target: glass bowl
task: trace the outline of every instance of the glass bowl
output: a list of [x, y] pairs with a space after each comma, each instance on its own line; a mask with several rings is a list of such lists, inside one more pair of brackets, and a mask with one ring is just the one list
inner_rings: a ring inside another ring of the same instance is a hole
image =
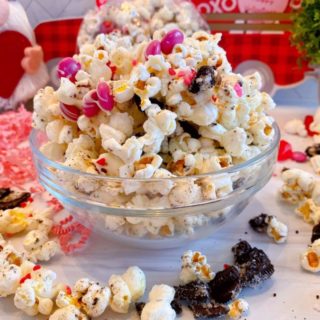
[[110, 177], [82, 172], [63, 165], [57, 161], [50, 160], [39, 149], [48, 141], [44, 132], [33, 130], [30, 137], [30, 142], [34, 161], [40, 182], [48, 192], [54, 196], [83, 224], [100, 232], [113, 241], [117, 241], [131, 246], [156, 249], [179, 247], [192, 240], [196, 240], [211, 235], [222, 225], [233, 220], [246, 206], [252, 197], [268, 182], [272, 175], [274, 165], [276, 161], [280, 134], [278, 126], [274, 124], [275, 133], [273, 139], [266, 149], [255, 157], [245, 162], [212, 173], [190, 176], [155, 179], [139, 179]]

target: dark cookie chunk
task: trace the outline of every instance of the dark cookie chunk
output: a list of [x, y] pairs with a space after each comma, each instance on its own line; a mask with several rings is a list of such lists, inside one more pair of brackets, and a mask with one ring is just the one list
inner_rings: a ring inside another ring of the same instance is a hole
[[197, 72], [197, 73], [191, 84], [188, 88], [190, 92], [195, 94], [213, 87], [215, 85], [217, 72], [213, 66], [202, 66]]
[[196, 139], [200, 138], [200, 133], [199, 135], [198, 130], [196, 126], [187, 121], [180, 121], [179, 123], [183, 129], [185, 131], [183, 132], [189, 133], [191, 137]]
[[249, 223], [252, 229], [257, 232], [261, 233], [265, 233], [267, 230], [269, 220], [269, 216], [266, 214], [263, 213], [249, 220]]
[[234, 298], [239, 294], [241, 290], [240, 275], [239, 270], [235, 266], [231, 266], [222, 271], [218, 272], [215, 276], [213, 280], [209, 284], [211, 291], [211, 297], [217, 302], [221, 303], [225, 303]]
[[8, 188], [0, 188], [0, 200], [7, 196], [11, 193], [11, 190]]
[[318, 239], [320, 239], [320, 223], [316, 225], [315, 225], [312, 230], [311, 243], [312, 243]]
[[200, 303], [202, 302], [206, 302], [210, 300], [210, 296], [208, 284], [197, 280], [192, 282], [185, 285], [181, 285], [177, 287], [175, 287], [176, 292], [175, 295], [175, 299], [179, 301], [183, 301], [190, 302], [195, 301]]
[[308, 157], [312, 157], [316, 155], [319, 155], [320, 153], [320, 144], [315, 144], [313, 145], [308, 147], [305, 151], [305, 153], [306, 153]]
[[274, 267], [268, 257], [264, 252], [264, 251], [256, 248], [252, 248], [246, 241], [240, 241], [237, 245], [232, 248], [235, 256], [235, 264], [239, 267], [240, 271], [240, 275], [241, 283], [243, 287], [254, 287], [266, 280], [270, 278], [274, 272]]
[[149, 98], [149, 100], [150, 100], [152, 104], [157, 104], [161, 109], [165, 109], [165, 105], [164, 103], [160, 101], [155, 98]]
[[179, 315], [182, 313], [182, 306], [177, 300], [173, 300], [171, 303], [171, 306], [174, 311], [175, 309], [176, 314]]
[[0, 200], [0, 210], [2, 210], [11, 209], [17, 207], [22, 203], [26, 201], [30, 198], [31, 194], [27, 192], [17, 192], [13, 191], [1, 199]]
[[205, 303], [200, 303], [188, 305], [189, 308], [192, 312], [196, 320], [200, 318], [203, 319], [209, 319], [219, 317], [225, 315], [229, 312], [229, 308], [227, 306], [223, 305], [217, 304], [212, 301], [213, 302]]
[[135, 302], [135, 307], [139, 317], [141, 317], [142, 311], [146, 303], [142, 302], [137, 302], [136, 304]]

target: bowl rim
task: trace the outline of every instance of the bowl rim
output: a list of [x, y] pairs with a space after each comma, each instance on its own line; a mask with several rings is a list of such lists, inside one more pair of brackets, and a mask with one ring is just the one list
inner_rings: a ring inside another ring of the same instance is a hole
[[210, 176], [210, 177], [219, 176], [225, 174], [234, 173], [247, 168], [268, 157], [278, 146], [280, 139], [280, 130], [278, 125], [275, 120], [272, 125], [274, 132], [274, 136], [271, 142], [268, 147], [256, 156], [250, 159], [239, 164], [234, 165], [214, 172], [203, 173], [198, 175], [182, 176], [178, 176], [159, 178], [133, 178], [104, 176], [102, 175], [84, 172], [70, 167], [65, 166], [58, 162], [52, 160], [45, 156], [40, 150], [37, 146], [37, 134], [43, 131], [33, 128], [31, 131], [29, 138], [30, 147], [34, 156], [35, 156], [45, 163], [59, 170], [72, 174], [80, 176], [85, 177], [107, 181], [120, 182], [118, 181], [143, 182], [170, 181], [192, 179], [199, 179], [204, 178]]

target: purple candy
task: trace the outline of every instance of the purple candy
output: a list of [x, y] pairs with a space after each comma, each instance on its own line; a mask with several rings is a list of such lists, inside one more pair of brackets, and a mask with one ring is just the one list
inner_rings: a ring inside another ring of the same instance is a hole
[[60, 78], [65, 77], [63, 78], [67, 78], [71, 81], [75, 81], [75, 76], [77, 72], [81, 69], [81, 67], [80, 63], [76, 61], [72, 58], [70, 57], [68, 57], [63, 59], [59, 62], [57, 70], [58, 76]]
[[145, 56], [146, 60], [150, 55], [157, 55], [161, 54], [161, 45], [159, 40], [154, 40], [150, 42], [145, 51]]
[[106, 111], [110, 111], [113, 109], [114, 105], [114, 100], [111, 89], [107, 83], [103, 81], [100, 81], [97, 87], [98, 106], [99, 106], [101, 110]]
[[161, 41], [161, 50], [164, 54], [168, 54], [172, 53], [174, 46], [178, 44], [183, 43], [184, 39], [184, 35], [183, 34], [180, 30], [176, 29], [172, 30], [165, 35]]
[[98, 106], [98, 98], [96, 90], [90, 90], [83, 98], [83, 112], [85, 116], [89, 118], [94, 116], [98, 114], [100, 110], [100, 109]]
[[292, 153], [291, 160], [302, 163], [307, 161], [308, 160], [307, 156], [304, 152], [296, 151]]

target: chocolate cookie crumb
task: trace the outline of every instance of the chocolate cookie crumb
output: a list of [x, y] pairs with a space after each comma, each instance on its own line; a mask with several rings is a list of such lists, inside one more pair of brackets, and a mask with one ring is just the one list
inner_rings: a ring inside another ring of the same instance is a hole
[[11, 190], [8, 188], [0, 188], [0, 200], [7, 196], [11, 193]]
[[187, 121], [179, 121], [180, 126], [183, 128], [184, 132], [189, 133], [192, 138], [199, 139], [200, 137], [200, 133], [199, 135], [198, 130], [196, 126]]
[[135, 302], [135, 307], [139, 317], [141, 317], [142, 311], [145, 306], [146, 303], [142, 302], [137, 302], [136, 304]]
[[319, 295], [316, 295], [316, 299], [319, 299], [320, 297]]
[[234, 266], [231, 266], [217, 273], [213, 280], [209, 281], [209, 286], [211, 290], [211, 297], [217, 302], [221, 303], [225, 303], [234, 298], [239, 294], [241, 290], [240, 275], [238, 268]]
[[266, 214], [263, 213], [249, 220], [249, 223], [252, 229], [257, 232], [261, 233], [265, 233], [267, 230], [269, 218], [270, 217]]
[[251, 247], [247, 241], [241, 241], [232, 248], [232, 252], [234, 253], [235, 265], [239, 267], [240, 271], [240, 275], [241, 283], [243, 287], [255, 287], [262, 282], [270, 278], [274, 272], [274, 267], [268, 257], [263, 250]]
[[315, 144], [306, 148], [305, 153], [306, 153], [308, 157], [312, 157], [316, 155], [319, 155], [320, 153], [320, 144], [318, 143], [319, 144]]
[[181, 301], [190, 302], [195, 301], [199, 303], [204, 302], [206, 302], [210, 300], [210, 294], [208, 284], [198, 280], [192, 282], [185, 285], [181, 285], [177, 287], [175, 287], [176, 292], [175, 295], [175, 299], [179, 301]]
[[228, 307], [224, 305], [216, 304], [213, 302], [211, 302], [206, 304], [204, 303], [195, 304], [191, 305], [188, 306], [191, 311], [196, 319], [202, 318], [203, 319], [209, 319], [222, 316], [227, 314], [229, 312], [229, 308]]
[[22, 203], [26, 201], [30, 198], [31, 194], [28, 192], [19, 192], [11, 191], [8, 195], [0, 199], [0, 210], [3, 210], [12, 209], [19, 206]]
[[320, 223], [316, 225], [315, 225], [312, 230], [311, 243], [312, 243], [318, 239], [320, 239]]
[[215, 85], [216, 81], [217, 72], [214, 66], [202, 66], [197, 72], [197, 73], [188, 89], [191, 93], [197, 94], [201, 91], [206, 90], [211, 88]]
[[174, 300], [171, 302], [171, 306], [174, 311], [175, 309], [176, 314], [179, 315], [182, 313], [182, 306], [178, 301]]
[[299, 234], [299, 230], [296, 230], [295, 233], [298, 234]]
[[273, 297], [276, 297], [278, 295], [275, 293], [273, 293]]

